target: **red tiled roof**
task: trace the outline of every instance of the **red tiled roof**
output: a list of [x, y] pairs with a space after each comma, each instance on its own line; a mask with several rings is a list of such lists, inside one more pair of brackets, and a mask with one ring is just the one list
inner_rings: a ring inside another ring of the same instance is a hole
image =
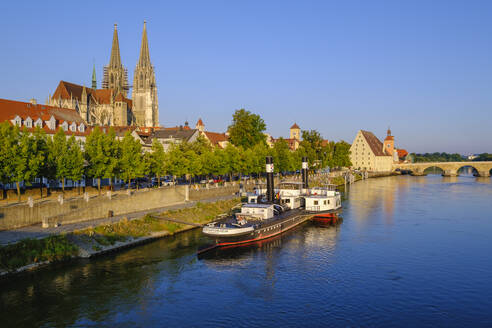
[[290, 129], [300, 129], [300, 128], [295, 122], [291, 127]]
[[363, 137], [365, 138], [369, 145], [373, 153], [377, 156], [388, 156], [390, 155], [386, 155], [383, 151], [383, 145], [381, 142], [372, 132], [361, 130]]
[[45, 121], [50, 119], [52, 115], [57, 121], [61, 122], [66, 121], [70, 123], [75, 121], [77, 124], [84, 123], [84, 121], [77, 112], [76, 110], [71, 109], [54, 107], [40, 104], [34, 105], [30, 103], [16, 101], [3, 99], [0, 99], [0, 121], [5, 121], [14, 119], [18, 114], [23, 120], [29, 117], [35, 121], [40, 117]]
[[385, 141], [390, 140], [394, 140], [394, 136], [387, 136], [385, 139]]
[[111, 99], [113, 92], [113, 90], [111, 89], [96, 89], [98, 90], [93, 90], [92, 95], [96, 101], [100, 104], [109, 104], [111, 103]]
[[[79, 85], [72, 83], [64, 81], [60, 81], [51, 99], [71, 99], [71, 97], [80, 101], [82, 97], [84, 86]], [[110, 104], [113, 91], [112, 89], [94, 89], [85, 87], [88, 96], [92, 96], [99, 104]], [[119, 93], [116, 97], [115, 101], [123, 101], [127, 103], [130, 109], [132, 106], [132, 101]]]
[[214, 132], [204, 131], [204, 133], [207, 139], [215, 146], [220, 146], [220, 144], [218, 143], [228, 141], [229, 137], [224, 133], [218, 133]]
[[[60, 82], [55, 91], [52, 97], [54, 99], [69, 99], [72, 97], [80, 100], [82, 94], [83, 88], [84, 87], [79, 85], [64, 81], [60, 81]], [[86, 91], [88, 95], [92, 94], [94, 90], [90, 88], [86, 88]]]
[[408, 155], [408, 151], [407, 151], [404, 149], [397, 149], [398, 157], [399, 158], [403, 158], [407, 156]]
[[204, 124], [201, 118], [200, 117], [196, 125], [199, 126], [204, 126]]

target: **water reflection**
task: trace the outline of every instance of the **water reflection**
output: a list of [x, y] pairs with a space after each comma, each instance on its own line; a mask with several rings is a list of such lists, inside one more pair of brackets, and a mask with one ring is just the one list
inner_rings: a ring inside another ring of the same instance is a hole
[[256, 326], [356, 326], [412, 325], [417, 326], [489, 326], [492, 284], [487, 283], [492, 266], [489, 257], [492, 222], [488, 214], [492, 212], [492, 186], [489, 179], [466, 176], [451, 178], [430, 175], [426, 177], [407, 176], [366, 180], [352, 185], [345, 196], [342, 225], [321, 227], [308, 223], [276, 238], [240, 247], [219, 249], [198, 258], [195, 251], [209, 241], [197, 230], [181, 234], [119, 253], [88, 261], [77, 261], [44, 269], [0, 282], [0, 311], [3, 327], [61, 326], [167, 326], [171, 327], [194, 326], [214, 327], [235, 325], [239, 327]]

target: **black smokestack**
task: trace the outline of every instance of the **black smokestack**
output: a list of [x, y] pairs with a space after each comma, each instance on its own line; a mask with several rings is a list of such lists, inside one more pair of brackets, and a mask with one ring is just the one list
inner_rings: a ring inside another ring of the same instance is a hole
[[303, 157], [302, 160], [302, 172], [301, 170], [302, 176], [303, 188], [307, 189], [308, 188], [308, 161], [307, 157]]
[[268, 202], [273, 203], [274, 199], [274, 178], [273, 174], [274, 170], [273, 159], [271, 156], [267, 156], [266, 159], [266, 168], [267, 188], [267, 198]]

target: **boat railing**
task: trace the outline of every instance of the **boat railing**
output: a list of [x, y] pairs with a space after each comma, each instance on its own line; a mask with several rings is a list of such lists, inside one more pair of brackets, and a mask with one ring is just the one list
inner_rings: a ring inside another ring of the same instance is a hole
[[320, 206], [306, 206], [306, 210], [311, 211], [320, 211]]

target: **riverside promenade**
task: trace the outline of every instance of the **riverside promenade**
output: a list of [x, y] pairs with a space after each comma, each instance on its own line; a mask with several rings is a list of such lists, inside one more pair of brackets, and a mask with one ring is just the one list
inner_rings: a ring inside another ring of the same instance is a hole
[[126, 218], [129, 220], [141, 218], [147, 214], [152, 213], [189, 208], [195, 206], [198, 202], [209, 203], [224, 200], [228, 200], [237, 197], [236, 195], [226, 195], [224, 196], [217, 196], [200, 200], [184, 201], [164, 206], [163, 207], [140, 211], [119, 215], [113, 217], [90, 220], [75, 223], [63, 224], [57, 227], [43, 228], [41, 224], [37, 224], [15, 229], [0, 231], [0, 246], [2, 246], [15, 243], [27, 238], [40, 239], [56, 234], [69, 233], [74, 231], [111, 223], [116, 223]]

